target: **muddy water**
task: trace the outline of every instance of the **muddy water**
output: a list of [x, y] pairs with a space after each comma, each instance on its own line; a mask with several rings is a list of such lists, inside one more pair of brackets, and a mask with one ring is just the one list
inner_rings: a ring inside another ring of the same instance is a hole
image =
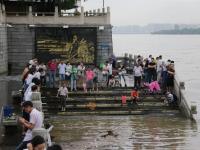
[[[197, 139], [200, 137], [197, 128], [197, 124], [183, 118], [179, 116], [175, 116], [171, 115], [167, 116], [150, 115], [148, 116], [96, 116], [72, 117], [52, 118], [51, 121], [56, 127], [51, 134], [55, 137], [54, 141], [62, 145], [64, 149], [75, 150], [137, 150], [154, 149], [158, 150], [163, 149], [175, 149], [173, 150], [180, 149], [190, 149], [194, 150], [199, 148], [191, 145], [191, 141], [198, 141]], [[108, 131], [112, 131], [113, 135], [108, 135]]]
[[[96, 116], [72, 117], [61, 117], [51, 118], [50, 121], [55, 126], [52, 132], [52, 136], [55, 136], [54, 141], [62, 145], [65, 150], [142, 150], [151, 149], [158, 150], [200, 150], [200, 141], [199, 143], [200, 135], [200, 115], [197, 116], [197, 122], [195, 123], [178, 116], [169, 115], [169, 116], [158, 116], [152, 115], [150, 116]], [[187, 98], [197, 102], [198, 110], [200, 113], [200, 97], [199, 93], [200, 83], [200, 69], [199, 65], [200, 51], [200, 36], [178, 35], [120, 35], [114, 35], [113, 38], [115, 53], [121, 55], [122, 50], [129, 53], [146, 55], [151, 54], [155, 55], [162, 54], [166, 60], [168, 58], [175, 60], [178, 74], [181, 79], [186, 82]], [[8, 84], [3, 79], [0, 83], [0, 105], [7, 103], [10, 99], [10, 94], [12, 89], [18, 89], [18, 86], [11, 82]], [[11, 150], [16, 148], [18, 138], [13, 136], [5, 136], [1, 131], [0, 136], [0, 149], [5, 150]], [[113, 131], [113, 136], [107, 136], [107, 131]]]

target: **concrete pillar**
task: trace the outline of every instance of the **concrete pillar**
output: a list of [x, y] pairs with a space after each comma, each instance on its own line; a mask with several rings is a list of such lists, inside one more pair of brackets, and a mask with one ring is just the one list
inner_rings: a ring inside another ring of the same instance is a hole
[[1, 20], [3, 20], [3, 16], [1, 6], [1, 2], [0, 4], [0, 25], [3, 21]]
[[29, 6], [28, 19], [30, 24], [34, 23], [33, 22], [33, 17], [32, 10], [32, 6]]
[[80, 24], [84, 24], [85, 21], [84, 17], [85, 19], [84, 12], [84, 7], [81, 7], [81, 11], [80, 20]]
[[102, 12], [104, 15], [105, 12], [105, 8], [102, 8]]
[[54, 15], [54, 22], [58, 22], [59, 18], [59, 11], [58, 6], [55, 6]]
[[110, 7], [107, 7], [106, 22], [106, 24], [110, 24], [111, 21], [110, 20], [111, 16], [109, 15], [111, 15], [110, 12]]
[[55, 12], [54, 16], [57, 17], [59, 17], [59, 11], [58, 6], [55, 6]]
[[5, 6], [6, 5], [2, 4], [2, 11], [4, 14], [5, 10]]

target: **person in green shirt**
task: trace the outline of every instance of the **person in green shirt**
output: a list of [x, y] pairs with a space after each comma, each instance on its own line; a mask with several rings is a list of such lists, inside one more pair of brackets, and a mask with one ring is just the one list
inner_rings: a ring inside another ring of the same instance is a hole
[[74, 65], [72, 66], [71, 79], [71, 91], [74, 91], [72, 90], [77, 91], [77, 71], [78, 73], [76, 65]]

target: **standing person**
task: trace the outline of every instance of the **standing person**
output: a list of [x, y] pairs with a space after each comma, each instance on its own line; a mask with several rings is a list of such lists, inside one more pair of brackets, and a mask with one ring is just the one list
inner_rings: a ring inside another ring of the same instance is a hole
[[125, 66], [121, 64], [119, 70], [120, 86], [121, 85], [122, 87], [122, 78], [124, 80], [125, 86], [126, 88], [127, 86], [125, 78], [126, 71]]
[[36, 79], [41, 80], [41, 72], [44, 71], [40, 68], [39, 67], [38, 72], [37, 70], [34, 74], [34, 78], [38, 78]]
[[34, 77], [35, 69], [34, 68], [30, 68], [27, 76], [25, 80], [24, 87], [24, 93], [30, 84], [31, 84]]
[[149, 61], [148, 68], [148, 82], [151, 83], [152, 81], [156, 81], [157, 80], [156, 71], [156, 64], [154, 59], [153, 57], [150, 63]]
[[83, 88], [86, 93], [86, 88], [85, 83], [86, 85], [85, 81], [86, 83], [85, 71], [85, 67], [83, 63], [81, 61], [79, 65], [78, 64], [77, 72], [78, 78], [80, 82], [80, 83], [83, 87]]
[[32, 81], [27, 88], [25, 92], [24, 90], [24, 100], [25, 100], [29, 92], [31, 92], [32, 87], [33, 85], [37, 85], [37, 90], [40, 91], [40, 82], [37, 78], [33, 78]]
[[61, 106], [61, 111], [65, 111], [66, 107], [66, 98], [68, 98], [68, 90], [66, 84], [62, 83], [62, 85], [58, 90], [57, 96], [61, 97], [60, 98]]
[[109, 58], [113, 68], [116, 68], [116, 56], [113, 54], [111, 54], [110, 58]]
[[103, 68], [102, 71], [103, 77], [107, 84], [108, 80], [109, 70], [108, 66], [108, 62], [107, 60], [104, 66], [103, 64]]
[[93, 83], [94, 73], [91, 69], [92, 68], [88, 68], [86, 72], [86, 83], [87, 91], [89, 89], [90, 91], [93, 87]]
[[38, 86], [36, 85], [32, 85], [31, 87], [31, 91], [28, 91], [24, 97], [24, 101], [31, 101], [32, 99], [32, 94], [33, 92], [37, 92], [38, 90]]
[[22, 76], [22, 82], [24, 85], [26, 77], [28, 76], [29, 70], [29, 64], [27, 63], [23, 71]]
[[109, 81], [112, 77], [112, 63], [110, 61], [107, 65], [108, 71], [108, 76], [107, 87], [109, 85]]
[[144, 61], [144, 67], [143, 72], [144, 70], [143, 74], [144, 72], [144, 84], [145, 86], [148, 85], [149, 81], [149, 76], [148, 65], [149, 63], [147, 57]]
[[166, 91], [167, 83], [167, 67], [165, 61], [163, 61], [162, 64], [162, 75], [161, 73], [162, 80], [162, 84], [161, 84], [163, 91]]
[[71, 76], [72, 70], [72, 65], [69, 63], [71, 62], [67, 62], [65, 73], [65, 78], [67, 82], [67, 87], [70, 87]]
[[98, 83], [99, 75], [100, 71], [96, 65], [93, 70], [94, 73], [93, 84], [94, 82], [93, 86], [93, 90], [95, 90], [95, 88], [97, 92], [98, 90]]
[[59, 77], [60, 83], [61, 85], [61, 82], [65, 80], [65, 77], [66, 65], [63, 61], [61, 61], [58, 66]]
[[57, 64], [55, 59], [51, 60], [48, 64], [49, 74], [49, 86], [51, 87], [55, 87], [56, 76]]
[[19, 146], [15, 149], [18, 150], [22, 150], [27, 148], [27, 144], [31, 142], [32, 138], [32, 131], [33, 129], [42, 128], [43, 123], [43, 119], [42, 114], [41, 112], [34, 108], [33, 109], [33, 105], [31, 101], [27, 101], [22, 104], [24, 105], [22, 105], [25, 112], [30, 114], [30, 121], [28, 121], [21, 117], [19, 118], [19, 122], [28, 129], [25, 134], [25, 136], [21, 144], [19, 144]]
[[46, 74], [47, 68], [45, 64], [43, 63], [42, 62], [39, 66], [39, 70], [42, 69], [41, 76], [40, 77], [41, 81], [41, 85], [44, 86], [46, 85]]
[[134, 71], [134, 87], [139, 89], [141, 86], [141, 82], [143, 71], [142, 67], [137, 63], [135, 67], [134, 65], [133, 73]]
[[77, 68], [74, 64], [72, 67], [71, 80], [71, 91], [74, 91], [72, 90], [77, 91]]
[[157, 64], [156, 68], [157, 72], [157, 79], [158, 83], [161, 83], [161, 79], [162, 69], [162, 58], [161, 54], [158, 58], [157, 56]]
[[174, 65], [174, 61], [171, 61], [171, 62], [167, 69], [167, 90], [168, 92], [172, 92], [174, 85], [174, 80], [175, 72]]

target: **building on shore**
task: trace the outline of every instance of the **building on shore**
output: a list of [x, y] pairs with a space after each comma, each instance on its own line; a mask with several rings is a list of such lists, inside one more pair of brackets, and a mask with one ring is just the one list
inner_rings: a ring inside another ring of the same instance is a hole
[[79, 62], [83, 62], [87, 64], [97, 65], [105, 61], [113, 53], [112, 38], [112, 27], [110, 23], [110, 7], [106, 8], [89, 11], [85, 11], [83, 7], [78, 5], [79, 1], [72, 0], [72, 2], [68, 1], [65, 5], [49, 0], [31, 0], [27, 1], [15, 0], [2, 0], [0, 3], [0, 73], [8, 72], [12, 74], [19, 74], [29, 60], [36, 57], [40, 61], [47, 62], [51, 59], [61, 59], [75, 64]]

